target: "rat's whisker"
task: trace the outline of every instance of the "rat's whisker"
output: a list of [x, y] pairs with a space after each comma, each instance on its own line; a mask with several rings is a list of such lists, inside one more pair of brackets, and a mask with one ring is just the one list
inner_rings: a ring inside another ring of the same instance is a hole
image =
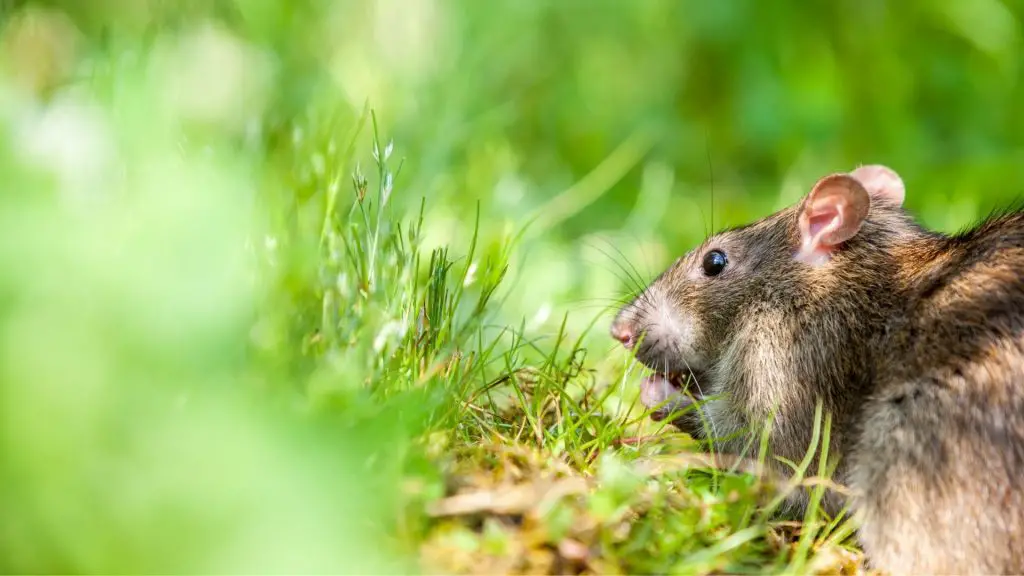
[[[627, 257], [617, 245], [608, 240], [606, 241], [612, 249], [620, 256], [632, 272], [631, 278], [634, 278], [637, 284], [638, 288], [642, 289], [646, 284], [644, 276], [633, 264], [631, 259]], [[641, 246], [641, 252], [642, 250], [642, 243], [634, 235], [632, 238], [638, 246]]]
[[[644, 282], [637, 272], [636, 276], [618, 260], [599, 246], [587, 243], [597, 251], [615, 265], [621, 273], [621, 275], [610, 268], [605, 268], [611, 273], [617, 277], [620, 281], [631, 289], [638, 291], [642, 290], [644, 286]], [[621, 252], [618, 252], [628, 264], [628, 261]], [[617, 250], [619, 249], [609, 242], [613, 249]]]

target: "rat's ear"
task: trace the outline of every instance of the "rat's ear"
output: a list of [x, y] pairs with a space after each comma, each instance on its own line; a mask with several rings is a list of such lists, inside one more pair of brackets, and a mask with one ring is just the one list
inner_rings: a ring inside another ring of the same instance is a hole
[[860, 229], [868, 213], [871, 200], [869, 193], [859, 179], [849, 174], [833, 174], [820, 180], [805, 199], [799, 210], [798, 219], [801, 247], [796, 255], [796, 259], [809, 264], [819, 265], [828, 261], [835, 249], [844, 242], [854, 237]]
[[902, 206], [905, 196], [905, 187], [901, 178], [894, 170], [882, 165], [865, 165], [857, 168], [850, 174], [861, 183], [874, 201], [888, 202], [896, 206]]

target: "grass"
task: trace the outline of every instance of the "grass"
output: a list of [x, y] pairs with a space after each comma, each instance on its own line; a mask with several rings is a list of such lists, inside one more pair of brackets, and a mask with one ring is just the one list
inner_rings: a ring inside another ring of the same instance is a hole
[[[404, 479], [408, 498], [397, 519], [403, 548], [417, 549], [422, 568], [430, 572], [461, 573], [670, 572], [675, 573], [852, 571], [860, 560], [849, 539], [850, 527], [824, 517], [819, 509], [822, 486], [814, 488], [807, 519], [795, 524], [773, 516], [788, 488], [764, 481], [756, 466], [745, 473], [698, 455], [693, 440], [650, 423], [635, 401], [636, 366], [626, 356], [603, 362], [593, 358], [590, 346], [598, 342], [590, 330], [570, 337], [564, 321], [555, 334], [534, 334], [522, 327], [493, 324], [507, 280], [508, 259], [519, 236], [491, 246], [480, 246], [478, 223], [463, 256], [452, 256], [448, 247], [421, 250], [423, 212], [404, 222], [387, 209], [392, 194], [402, 194], [398, 168], [392, 169], [394, 144], [383, 141], [372, 113], [372, 181], [356, 167], [346, 205], [334, 193], [326, 197], [318, 277], [337, 280], [320, 285], [321, 319], [306, 341], [314, 342], [309, 352], [323, 363], [353, 347], [362, 347], [370, 366], [363, 377], [373, 403], [385, 406], [411, 394], [425, 417], [412, 445], [435, 475], [432, 480]], [[827, 453], [828, 436], [816, 436], [805, 461], [794, 465], [796, 482], [804, 478], [820, 441], [822, 454]], [[603, 334], [602, 314], [596, 314], [592, 326]], [[322, 402], [333, 394], [310, 390]]]
[[[637, 399], [641, 368], [606, 335], [611, 312], [678, 254], [716, 226], [750, 221], [794, 199], [821, 173], [872, 160], [899, 166], [908, 184], [908, 204], [930, 226], [953, 229], [1019, 189], [1020, 119], [1019, 16], [993, 1], [964, 12], [1000, 32], [982, 37], [939, 8], [902, 5], [836, 16], [835, 7], [763, 10], [755, 3], [606, 2], [584, 7], [538, 0], [483, 4], [474, 0], [99, 2], [13, 0], [0, 5], [0, 264], [0, 571], [15, 573], [827, 573], [863, 571], [850, 520], [828, 517], [819, 506], [828, 475], [829, 416], [819, 413], [813, 442], [788, 479], [767, 475], [765, 435], [734, 459], [648, 418]], [[787, 493], [808, 489], [811, 506], [803, 519], [781, 516]], [[869, 45], [830, 29], [835, 21], [874, 31]]]

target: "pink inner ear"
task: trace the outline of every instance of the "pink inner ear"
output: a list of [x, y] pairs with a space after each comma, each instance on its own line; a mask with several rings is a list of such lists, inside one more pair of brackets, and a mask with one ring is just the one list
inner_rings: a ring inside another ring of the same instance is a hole
[[860, 182], [850, 175], [837, 174], [823, 178], [812, 190], [801, 209], [798, 219], [798, 223], [801, 236], [801, 246], [795, 257], [799, 260], [816, 266], [828, 261], [835, 249], [841, 244], [856, 235], [867, 215], [870, 203], [869, 195]]
[[808, 220], [808, 232], [811, 237], [817, 237], [821, 231], [830, 226], [834, 227], [838, 225], [838, 216], [834, 213], [823, 213], [811, 216]]

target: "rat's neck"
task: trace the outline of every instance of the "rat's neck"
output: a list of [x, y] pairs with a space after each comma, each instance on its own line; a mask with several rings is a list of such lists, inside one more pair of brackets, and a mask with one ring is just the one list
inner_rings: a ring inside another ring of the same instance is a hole
[[866, 225], [859, 242], [851, 244], [844, 261], [834, 272], [838, 282], [830, 287], [828, 296], [819, 300], [803, 317], [806, 324], [802, 335], [797, 334], [793, 345], [797, 351], [793, 375], [797, 381], [815, 382], [806, 388], [804, 411], [807, 415], [814, 409], [809, 399], [820, 397], [835, 417], [837, 448], [851, 435], [860, 410], [868, 397], [875, 393], [879, 367], [886, 351], [894, 345], [892, 338], [904, 332], [899, 328], [906, 322], [913, 303], [920, 299], [922, 271], [941, 268], [948, 237], [923, 229], [901, 210], [883, 213]]
[[842, 361], [830, 363], [833, 384], [845, 388], [834, 397], [837, 404], [834, 408], [839, 417], [837, 423], [848, 435], [867, 399], [877, 391], [881, 367], [893, 350], [904, 344], [901, 340], [914, 309], [930, 283], [929, 277], [947, 266], [950, 255], [948, 248], [949, 237], [921, 227], [902, 211], [887, 214], [869, 230], [855, 257], [857, 264], [847, 276], [841, 308], [833, 311], [826, 322], [840, 323], [844, 328], [835, 332], [836, 340], [828, 344]]

